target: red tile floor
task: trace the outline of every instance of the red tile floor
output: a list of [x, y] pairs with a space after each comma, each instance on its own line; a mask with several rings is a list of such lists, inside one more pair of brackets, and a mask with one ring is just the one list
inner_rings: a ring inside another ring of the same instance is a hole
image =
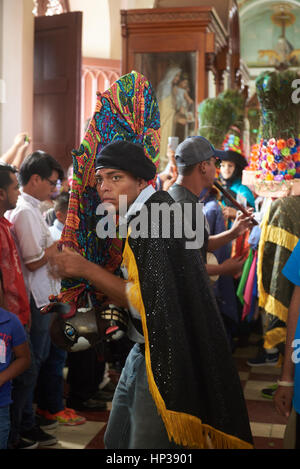
[[[255, 449], [283, 449], [283, 437], [286, 424], [286, 419], [278, 415], [273, 406], [273, 401], [265, 398], [261, 396], [261, 390], [273, 384], [277, 381], [281, 368], [272, 366], [250, 367], [246, 364], [247, 359], [252, 358], [257, 354], [258, 346], [257, 344], [259, 337], [251, 336], [246, 346], [239, 347], [235, 350], [234, 355], [243, 389], [249, 416], [250, 423], [253, 436]], [[109, 402], [107, 411], [99, 412], [79, 413], [87, 418], [87, 422], [83, 425], [72, 427], [60, 426], [54, 431], [59, 442], [51, 449], [104, 449], [103, 438], [111, 404]], [[112, 379], [117, 382], [118, 374], [112, 374]]]

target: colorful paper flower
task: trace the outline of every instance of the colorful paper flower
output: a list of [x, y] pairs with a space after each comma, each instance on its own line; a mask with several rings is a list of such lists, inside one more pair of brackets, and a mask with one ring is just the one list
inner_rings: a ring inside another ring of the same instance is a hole
[[285, 140], [281, 139], [280, 138], [277, 142], [277, 146], [279, 150], [281, 150], [286, 147], [286, 143]]
[[286, 145], [290, 148], [294, 147], [296, 144], [295, 140], [293, 138], [289, 138], [286, 143], [288, 144]]
[[287, 179], [287, 181], [300, 176], [300, 139], [296, 138], [290, 138], [286, 140], [272, 138], [268, 140], [262, 138], [260, 142], [252, 146], [248, 169], [252, 171], [256, 170], [256, 177], [264, 181], [271, 181], [273, 180], [279, 182]]
[[288, 156], [290, 153], [290, 149], [287, 147], [286, 147], [281, 150], [281, 154], [284, 156]]

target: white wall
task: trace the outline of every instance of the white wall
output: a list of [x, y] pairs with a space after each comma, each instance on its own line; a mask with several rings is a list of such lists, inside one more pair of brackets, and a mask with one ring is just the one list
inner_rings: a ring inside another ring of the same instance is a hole
[[[106, 58], [110, 58], [110, 35], [109, 12], [109, 0], [70, 0], [70, 7], [71, 11], [83, 11], [82, 52], [83, 57]], [[120, 13], [116, 10], [116, 14]]]
[[214, 75], [212, 71], [210, 70], [209, 69], [208, 76], [208, 96], [209, 98], [213, 98], [216, 97], [216, 87]]
[[[0, 0], [0, 154], [6, 152], [12, 144], [16, 134], [26, 130], [32, 137], [33, 121], [33, 70], [34, 48], [34, 33], [33, 0]], [[155, 0], [70, 0], [70, 11], [83, 11], [83, 57], [121, 59], [121, 49], [122, 43], [121, 38], [120, 9], [152, 8]], [[1, 96], [3, 88], [2, 84], [5, 84], [5, 102], [1, 104]]]
[[112, 59], [120, 60], [122, 47], [121, 34], [121, 24], [120, 9], [133, 9], [152, 8], [155, 0], [69, 0], [71, 11], [83, 11], [83, 17], [82, 53], [84, 57]]
[[1, 59], [0, 78], [4, 81], [5, 87], [5, 102], [0, 104], [1, 108], [0, 137], [0, 153], [7, 151], [12, 144], [16, 134], [23, 131], [27, 131], [32, 137], [33, 119], [33, 56], [34, 34], [34, 19], [32, 14], [33, 4], [32, 0], [2, 0], [2, 16], [0, 20], [2, 35], [0, 61]]

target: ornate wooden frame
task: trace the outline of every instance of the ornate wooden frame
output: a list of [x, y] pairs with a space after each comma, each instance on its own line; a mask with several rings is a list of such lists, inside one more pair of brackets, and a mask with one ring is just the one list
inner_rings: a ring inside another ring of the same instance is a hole
[[137, 10], [121, 10], [122, 42], [122, 74], [128, 73], [135, 68], [135, 54], [142, 53], [169, 52], [196, 52], [196, 87], [195, 91], [196, 105], [208, 96], [208, 73], [211, 69], [215, 76], [217, 92], [223, 91], [223, 74], [227, 66], [228, 34], [213, 7], [181, 7], [179, 8], [160, 8]]
[[[49, 0], [36, 0], [34, 1], [37, 11], [36, 16], [45, 16], [47, 12]], [[70, 9], [69, 0], [58, 0], [61, 5], [64, 14], [70, 12]]]

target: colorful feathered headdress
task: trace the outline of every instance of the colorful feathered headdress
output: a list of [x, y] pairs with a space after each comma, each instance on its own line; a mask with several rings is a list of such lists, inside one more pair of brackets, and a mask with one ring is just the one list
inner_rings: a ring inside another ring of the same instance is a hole
[[[160, 117], [158, 105], [155, 93], [149, 81], [141, 74], [134, 71], [117, 80], [109, 89], [102, 94], [98, 93], [95, 112], [89, 124], [79, 150], [73, 152], [73, 173], [70, 200], [67, 218], [61, 240], [62, 244], [78, 252], [90, 261], [103, 266], [112, 272], [116, 272], [120, 266], [122, 254], [122, 240], [118, 238], [102, 240], [97, 237], [96, 228], [99, 218], [96, 214], [96, 210], [101, 201], [96, 190], [94, 168], [96, 154], [107, 144], [120, 139], [142, 144], [146, 155], [158, 166], [159, 160], [160, 134]], [[82, 278], [77, 279], [63, 279], [62, 288], [58, 300], [65, 302], [76, 302], [80, 294], [86, 290], [93, 291], [92, 287]], [[101, 292], [96, 292], [96, 298], [101, 301]]]

